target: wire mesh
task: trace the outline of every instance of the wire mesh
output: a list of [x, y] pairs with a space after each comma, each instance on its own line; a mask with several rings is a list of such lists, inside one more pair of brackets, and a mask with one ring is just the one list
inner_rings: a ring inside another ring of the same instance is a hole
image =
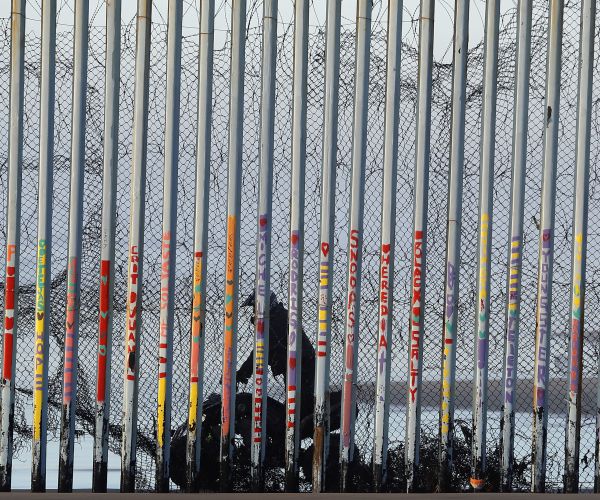
[[[547, 466], [547, 489], [561, 490], [564, 463], [579, 24], [579, 2], [566, 2], [562, 66]], [[154, 489], [156, 391], [158, 373], [166, 27], [162, 22], [153, 22], [148, 133], [143, 319], [140, 357], [140, 402], [138, 416], [137, 489]], [[545, 116], [545, 66], [548, 21], [547, 2], [535, 2], [533, 28], [522, 283], [522, 325], [518, 368], [515, 456], [518, 464], [515, 488], [529, 489], [532, 394], [542, 134]], [[389, 442], [390, 488], [401, 489], [401, 460], [405, 421], [417, 62], [417, 19], [404, 20], [398, 162], [396, 254]], [[422, 458], [425, 467], [436, 467], [452, 65], [435, 63], [433, 80], [426, 309], [423, 375]], [[378, 258], [383, 152], [386, 22], [373, 23], [366, 184], [356, 441], [362, 463], [369, 464], [373, 439], [374, 384], [377, 342]], [[505, 322], [516, 14], [510, 9], [501, 19], [495, 161], [491, 288], [488, 443], [489, 488], [496, 488]], [[95, 26], [90, 29], [82, 282], [77, 415], [78, 435], [91, 435], [94, 421], [95, 358], [98, 322], [105, 28]], [[480, 43], [469, 49], [456, 387], [457, 488], [467, 488], [475, 334], [478, 190], [484, 47]], [[26, 38], [21, 264], [15, 422], [17, 458], [29, 458], [35, 288], [40, 40], [33, 29]], [[185, 421], [191, 316], [198, 33], [187, 33], [183, 40], [172, 415], [174, 427]], [[50, 369], [49, 370], [50, 440], [58, 440], [66, 296], [71, 84], [73, 30], [60, 30], [57, 41]], [[215, 50], [208, 261], [205, 396], [220, 392], [228, 127], [229, 45], [226, 35]], [[119, 453], [133, 101], [135, 23], [123, 25], [110, 450]], [[589, 246], [584, 348], [580, 487], [590, 489], [593, 484], [595, 402], [600, 316], [600, 87], [596, 80], [593, 93], [591, 163], [590, 164]], [[341, 385], [354, 77], [353, 25], [344, 24], [341, 37], [340, 106], [335, 221], [331, 388]], [[324, 78], [324, 26], [313, 26], [309, 46], [304, 310], [303, 326], [310, 339], [316, 338], [322, 116]], [[278, 28], [271, 285], [279, 300], [286, 301], [291, 151], [292, 24]], [[259, 134], [261, 27], [249, 26], [246, 45], [240, 284], [242, 299], [254, 287]], [[0, 19], [0, 94], [8, 96], [10, 20]], [[252, 353], [252, 328], [248, 311], [241, 312], [238, 335], [238, 365]], [[7, 185], [7, 139], [0, 136], [0, 185]], [[283, 379], [269, 379], [269, 396], [283, 402]], [[271, 490], [282, 489], [282, 471], [275, 467], [267, 484]], [[0, 100], [0, 130], [7, 130], [8, 99]], [[6, 221], [6, 190], [0, 190], [0, 221]], [[246, 485], [240, 473], [235, 487], [244, 491]], [[596, 32], [596, 47], [600, 46], [600, 30]], [[238, 391], [250, 392], [250, 387], [239, 386]]]

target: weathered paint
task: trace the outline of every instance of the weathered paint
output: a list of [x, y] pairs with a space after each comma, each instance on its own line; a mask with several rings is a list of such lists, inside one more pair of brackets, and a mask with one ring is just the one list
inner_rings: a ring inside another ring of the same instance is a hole
[[200, 5], [199, 61], [198, 70], [198, 114], [196, 152], [195, 218], [194, 227], [193, 297], [190, 360], [189, 400], [186, 456], [186, 492], [196, 492], [198, 487], [196, 478], [200, 470], [200, 460], [204, 364], [204, 341], [206, 308], [205, 304], [206, 276], [206, 262], [208, 242], [210, 185], [211, 136], [212, 128], [212, 88], [214, 35], [214, 0], [204, 0]]
[[585, 284], [582, 280], [582, 275], [585, 271], [583, 265], [583, 250], [584, 240], [583, 233], [575, 234], [573, 242], [573, 269], [571, 299], [571, 322], [569, 356], [569, 376], [567, 422], [565, 449], [565, 492], [577, 493], [579, 489], [579, 456], [581, 413], [581, 399], [583, 363], [583, 309], [585, 298]]
[[110, 398], [111, 363], [113, 328], [113, 300], [115, 249], [117, 177], [118, 164], [120, 71], [121, 39], [121, 0], [115, 0], [106, 4], [106, 18], [105, 82], [104, 99], [104, 135], [101, 239], [99, 320], [96, 383], [96, 408], [94, 438], [92, 492], [107, 492]]
[[163, 448], [165, 444], [166, 423], [165, 406], [172, 404], [167, 399], [167, 384], [171, 382], [167, 378], [167, 361], [169, 346], [169, 337], [167, 331], [167, 313], [169, 305], [169, 287], [171, 241], [171, 236], [170, 232], [163, 233], [161, 249], [160, 302], [159, 350], [158, 385], [157, 433], [157, 443], [159, 448]]
[[234, 328], [235, 304], [234, 296], [236, 290], [235, 283], [237, 279], [235, 258], [236, 252], [236, 216], [229, 216], [227, 225], [226, 275], [225, 298], [224, 343], [223, 350], [222, 393], [221, 438], [221, 454], [220, 458], [222, 470], [221, 480], [227, 479], [230, 473], [229, 462], [231, 460], [232, 444], [235, 434], [234, 425], [235, 414], [232, 412], [236, 409], [234, 403], [229, 404], [235, 396], [235, 379], [236, 375], [234, 363], [235, 333]]
[[298, 356], [298, 350], [301, 349], [302, 335], [300, 290], [302, 285], [301, 280], [302, 276], [301, 267], [300, 239], [304, 237], [301, 229], [291, 231], [290, 240], [289, 278], [288, 339], [286, 411], [286, 491], [296, 491], [298, 487], [298, 466], [297, 462], [299, 449], [299, 426], [297, 426], [297, 418], [301, 413], [301, 400], [297, 397], [302, 389], [300, 376], [302, 368], [301, 364], [302, 356]]
[[71, 402], [74, 391], [74, 373], [76, 374], [75, 366], [77, 362], [75, 355], [76, 334], [76, 327], [77, 315], [79, 307], [78, 300], [77, 285], [79, 281], [79, 266], [77, 257], [72, 257], [69, 261], [67, 271], [66, 319], [65, 342], [64, 374], [63, 389], [63, 405], [67, 405]]
[[11, 0], [10, 38], [10, 78], [8, 95], [4, 100], [9, 102], [8, 139], [8, 154], [6, 160], [6, 178], [4, 186], [6, 198], [5, 215], [6, 219], [5, 233], [6, 237], [5, 246], [6, 251], [4, 293], [5, 293], [4, 312], [3, 370], [0, 386], [0, 491], [11, 491], [15, 392], [14, 364], [16, 363], [18, 307], [20, 234], [21, 230], [21, 188], [23, 157], [23, 125], [25, 39], [25, 0]]
[[315, 378], [314, 430], [313, 435], [314, 451], [312, 465], [312, 491], [318, 493], [325, 490], [325, 474], [329, 451], [330, 422], [329, 417], [329, 399], [330, 389], [329, 384], [332, 295], [329, 281], [333, 273], [333, 255], [334, 245], [336, 176], [338, 141], [338, 110], [340, 59], [341, 0], [330, 0], [326, 5], [325, 77], [324, 86], [321, 180], [319, 246], [320, 273], [317, 342], [317, 352]]
[[[342, 416], [340, 434], [341, 438], [340, 455], [340, 463], [346, 467], [353, 459], [353, 432], [355, 399], [354, 386], [356, 378], [355, 372], [357, 361], [356, 356], [357, 352], [359, 315], [360, 285], [360, 257], [362, 242], [358, 229], [351, 229], [350, 234], [349, 263], [348, 272], [348, 285], [346, 302], [345, 333], [345, 339], [343, 367]], [[348, 487], [344, 482], [342, 489]], [[347, 480], [343, 476], [342, 481]]]
[[270, 302], [268, 267], [270, 229], [269, 214], [260, 214], [258, 220], [257, 264], [255, 303], [255, 330], [253, 368], [253, 377], [254, 381], [253, 388], [252, 446], [254, 451], [251, 456], [252, 478], [252, 488], [259, 491], [264, 488], [264, 448], [266, 436], [266, 404], [268, 365], [269, 322]]
[[541, 245], [537, 314], [536, 340], [535, 347], [533, 409], [534, 415], [532, 461], [534, 465], [532, 471], [532, 489], [539, 492], [544, 490], [546, 457], [547, 419], [547, 404], [546, 393], [548, 389], [549, 357], [548, 347], [550, 334], [551, 305], [550, 301], [551, 293], [550, 284], [552, 251], [552, 229], [542, 229], [541, 234], [542, 238]]
[[36, 293], [35, 344], [34, 367], [34, 406], [33, 429], [33, 438], [35, 442], [41, 438], [42, 430], [41, 426], [42, 416], [42, 409], [44, 381], [44, 366], [47, 361], [44, 355], [47, 351], [46, 340], [44, 336], [45, 331], [46, 293], [46, 245], [44, 240], [38, 241], [37, 276], [36, 282], [37, 288]]
[[407, 417], [406, 438], [406, 451], [405, 465], [408, 484], [407, 489], [411, 489], [415, 478], [415, 469], [419, 462], [420, 422], [421, 404], [421, 384], [424, 324], [423, 318], [424, 302], [425, 248], [424, 233], [423, 229], [414, 231], [412, 259], [410, 317], [409, 328], [408, 365]]
[[99, 303], [99, 336], [97, 356], [97, 379], [96, 402], [99, 404], [106, 402], [107, 363], [108, 339], [110, 304], [110, 294], [111, 284], [110, 279], [111, 261], [105, 260], [101, 260]]
[[50, 307], [51, 254], [54, 150], [55, 72], [56, 34], [56, 0], [43, 0], [41, 8], [41, 48], [39, 138], [38, 207], [36, 292], [36, 320], [35, 333], [36, 337], [33, 422], [31, 485], [32, 491], [39, 492], [46, 491], [46, 435], [47, 431], [48, 341], [51, 314]]

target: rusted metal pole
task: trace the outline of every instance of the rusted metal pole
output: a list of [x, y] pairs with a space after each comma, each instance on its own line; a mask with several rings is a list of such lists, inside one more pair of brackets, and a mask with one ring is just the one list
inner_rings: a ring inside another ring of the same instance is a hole
[[307, 85], [309, 25], [309, 0], [296, 0], [294, 4], [294, 63], [293, 86], [292, 135], [292, 175], [290, 229], [288, 300], [288, 333], [286, 415], [285, 486], [286, 492], [298, 492], [298, 465], [301, 405], [302, 342], [303, 335], [302, 318], [304, 245], [305, 174], [306, 157]]
[[329, 451], [329, 432], [330, 428], [329, 409], [329, 382], [331, 327], [332, 297], [333, 255], [335, 211], [335, 202], [337, 147], [340, 56], [341, 0], [329, 0], [327, 4], [325, 61], [325, 81], [321, 200], [319, 257], [320, 269], [317, 340], [317, 353], [315, 373], [315, 395], [314, 416], [312, 490], [317, 493], [325, 490], [325, 474]]
[[0, 406], [0, 491], [11, 491], [15, 389], [15, 384], [17, 337], [20, 237], [21, 215], [21, 188], [23, 148], [24, 57], [25, 49], [25, 0], [12, 0], [11, 17], [10, 91], [9, 100], [8, 162], [6, 222], [5, 300], [2, 375], [0, 381], [0, 395], [2, 404]]
[[465, 115], [468, 42], [469, 12], [469, 0], [456, 0], [455, 5], [452, 95], [452, 111], [449, 180], [445, 276], [445, 300], [443, 330], [440, 419], [440, 444], [438, 488], [440, 492], [448, 491], [450, 478], [453, 470], [454, 436], [454, 410], [458, 313], [460, 262], [460, 249], [462, 209], [462, 192], [464, 157]]
[[419, 26], [419, 42], [418, 91], [415, 157], [414, 205], [411, 269], [409, 329], [408, 364], [409, 368], [407, 398], [407, 419], [405, 445], [405, 470], [407, 481], [407, 492], [413, 492], [417, 480], [415, 476], [419, 460], [420, 434], [422, 359], [423, 349], [426, 261], [427, 218], [429, 178], [432, 82], [435, 0], [421, 0]]
[[373, 478], [375, 491], [380, 492], [386, 487], [387, 477], [387, 461], [390, 391], [389, 387], [391, 368], [394, 269], [397, 171], [400, 82], [403, 2], [399, 0], [388, 0], [387, 56], [383, 174], [379, 284], [379, 305], [377, 339], [375, 409], [375, 426], [373, 450]]
[[230, 106], [227, 206], [227, 242], [225, 275], [224, 338], [221, 417], [220, 468], [220, 491], [230, 491], [232, 487], [231, 469], [233, 460], [233, 442], [235, 435], [235, 404], [237, 349], [239, 269], [240, 219], [243, 140], [243, 120], [246, 20], [246, 0], [232, 0], [231, 53]]
[[581, 0], [581, 22], [577, 129], [574, 216], [573, 230], [572, 257], [571, 308], [569, 362], [569, 381], [565, 454], [565, 466], [564, 487], [566, 493], [577, 493], [579, 489], [579, 457], [581, 418], [583, 358], [584, 324], [584, 310], [585, 306], [588, 209], [591, 125], [596, 4], [596, 0]]
[[121, 492], [134, 492], [135, 488], [137, 422], [138, 387], [141, 315], [142, 301], [144, 224], [147, 144], [150, 54], [152, 0], [138, 0], [137, 11], [135, 81], [131, 186], [131, 209], [129, 233], [129, 245], [125, 337], [125, 355], [121, 457], [121, 477], [120, 488]]
[[111, 361], [114, 313], [113, 308], [115, 239], [116, 221], [116, 193], [117, 187], [119, 114], [121, 27], [121, 0], [106, 2], [105, 104], [104, 127], [104, 155], [102, 209], [99, 316], [99, 330], [97, 360], [96, 395], [96, 415], [94, 437], [93, 470], [92, 491], [97, 492], [107, 492], [108, 452], [110, 401]]
[[81, 261], [85, 159], [86, 100], [87, 86], [88, 32], [88, 0], [75, 0], [75, 23], [73, 69], [73, 100], [72, 107], [70, 204], [69, 215], [69, 232], [67, 268], [66, 320], [65, 331], [62, 402], [58, 480], [58, 492], [71, 492], [73, 488], [73, 477], [75, 426], [77, 390], [79, 324], [80, 309]]
[[498, 57], [500, 0], [487, 0], [486, 7], [484, 62], [484, 77], [480, 165], [479, 225], [478, 230], [478, 270], [474, 354], [474, 370], [475, 376], [473, 394], [473, 406], [471, 456], [471, 473], [470, 484], [474, 491], [481, 491], [484, 487], [486, 464], [487, 415], [488, 392], [488, 364], [489, 342], [491, 253], [492, 233], [493, 191], [495, 145]]
[[561, 65], [564, 0], [550, 0], [550, 12], [548, 38], [546, 96], [546, 110], [544, 128], [544, 151], [539, 248], [535, 354], [533, 406], [534, 413], [532, 457], [532, 492], [545, 492], [545, 487], [547, 444], [547, 397], [549, 372], [552, 296], [552, 287], [554, 240], [554, 229], [559, 118]]
[[526, 172], [529, 98], [530, 58], [531, 45], [532, 0], [519, 0], [517, 15], [517, 42], [515, 78], [514, 116], [513, 135], [511, 201], [510, 216], [510, 236], [508, 244], [507, 308], [503, 368], [503, 385], [500, 447], [501, 491], [511, 491], [514, 456], [515, 416], [514, 412], [517, 380], [520, 304], [524, 201]]
[[163, 188], [163, 212], [161, 258], [160, 318], [158, 384], [157, 431], [156, 484], [157, 492], [169, 492], [170, 463], [171, 407], [173, 360], [173, 343], [176, 251], [177, 241], [177, 190], [179, 143], [181, 64], [183, 0], [169, 0], [168, 7], [167, 58], [166, 80], [165, 145]]
[[54, 136], [55, 72], [56, 30], [56, 0], [42, 0], [41, 65], [40, 92], [40, 132], [38, 198], [38, 230], [36, 276], [35, 338], [33, 397], [32, 469], [31, 473], [32, 491], [43, 492], [46, 488], [46, 451], [47, 429], [48, 375], [49, 359], [48, 355], [50, 316], [51, 250]]
[[214, 25], [214, 0], [201, 0], [201, 6], [199, 45], [198, 88], [198, 127], [197, 144], [194, 243], [193, 289], [190, 359], [188, 421], [186, 455], [187, 472], [187, 492], [197, 491], [197, 479], [200, 469], [201, 434], [204, 368], [205, 327], [206, 313], [206, 267], [208, 247], [208, 232], [211, 138]]

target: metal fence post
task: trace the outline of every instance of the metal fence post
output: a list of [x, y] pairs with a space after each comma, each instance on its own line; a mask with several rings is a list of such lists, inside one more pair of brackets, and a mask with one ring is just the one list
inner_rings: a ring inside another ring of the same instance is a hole
[[92, 488], [94, 492], [106, 492], [107, 486], [108, 451], [110, 404], [111, 359], [114, 315], [113, 308], [115, 239], [116, 221], [116, 202], [118, 159], [119, 110], [121, 31], [121, 0], [106, 2], [106, 29], [104, 147], [102, 209], [99, 318], [99, 330], [97, 360], [96, 395], [96, 414], [94, 435], [93, 474]]
[[186, 453], [187, 473], [187, 492], [197, 491], [197, 477], [200, 470], [200, 464], [204, 363], [205, 328], [206, 312], [206, 267], [208, 247], [208, 221], [209, 211], [211, 135], [213, 67], [214, 29], [214, 0], [202, 0], [201, 7], [199, 45], [198, 88], [198, 126], [196, 168], [194, 246], [193, 291], [190, 356], [188, 424]]
[[429, 179], [432, 81], [434, 26], [435, 0], [421, 0], [419, 24], [419, 60], [417, 89], [418, 95], [416, 125], [413, 236], [412, 246], [411, 269], [408, 360], [409, 371], [408, 376], [407, 407], [405, 449], [405, 464], [407, 483], [407, 492], [412, 492], [416, 485], [416, 469], [419, 462], [421, 401], [421, 387], [424, 326], [426, 261], [427, 219]]
[[474, 363], [473, 418], [471, 453], [471, 473], [470, 484], [475, 491], [481, 491], [484, 487], [486, 464], [486, 447], [487, 425], [489, 329], [490, 307], [490, 288], [494, 169], [496, 118], [500, 0], [488, 0], [486, 4], [484, 63], [484, 79], [481, 142], [480, 163], [480, 185], [479, 208], [477, 301], [475, 311]]
[[460, 265], [460, 249], [464, 155], [466, 81], [468, 45], [469, 0], [456, 0], [455, 7], [452, 97], [452, 112], [449, 179], [446, 253], [445, 272], [445, 297], [443, 331], [440, 421], [440, 457], [439, 488], [441, 492], [448, 491], [450, 478], [452, 471], [454, 428], [454, 412], [457, 334]]
[[10, 92], [9, 96], [8, 167], [6, 243], [4, 332], [2, 374], [0, 381], [0, 395], [2, 404], [0, 406], [0, 491], [10, 491], [11, 487], [15, 388], [15, 368], [17, 342], [18, 298], [21, 209], [21, 184], [23, 156], [23, 115], [24, 81], [25, 25], [25, 0], [12, 0], [11, 17]]
[[157, 428], [156, 491], [161, 492], [169, 492], [170, 460], [172, 374], [172, 364], [175, 288], [175, 275], [177, 236], [177, 190], [179, 143], [182, 27], [183, 7], [183, 0], [169, 0], [168, 7], [167, 61], [166, 80], [165, 145], [163, 188], [163, 212], [161, 258], [160, 320], [159, 347]]
[[375, 423], [373, 450], [373, 473], [374, 489], [378, 492], [385, 488], [387, 479], [387, 461], [390, 389], [389, 385], [391, 369], [394, 268], [395, 242], [396, 202], [399, 111], [402, 34], [402, 14], [403, 4], [402, 0], [388, 0], [387, 56], [385, 116], [381, 228], [380, 267], [379, 272], [379, 303], [376, 358]]
[[510, 491], [512, 484], [512, 471], [514, 455], [515, 413], [514, 415], [517, 378], [520, 309], [521, 276], [525, 179], [526, 173], [530, 62], [532, 14], [532, 0], [519, 0], [517, 16], [517, 41], [515, 79], [514, 118], [513, 135], [511, 200], [510, 215], [510, 233], [508, 245], [508, 261], [506, 317], [503, 371], [503, 384], [500, 449], [501, 491]]
[[330, 419], [329, 412], [329, 381], [331, 326], [332, 296], [330, 282], [333, 275], [333, 258], [337, 148], [339, 79], [340, 58], [341, 0], [331, 0], [327, 2], [326, 27], [324, 114], [320, 230], [319, 261], [320, 272], [318, 309], [317, 352], [315, 375], [315, 394], [314, 417], [312, 488], [315, 493], [324, 491], [326, 464], [328, 459]]
[[350, 475], [352, 463], [354, 459], [354, 438], [356, 411], [356, 389], [358, 365], [358, 356], [362, 262], [364, 199], [364, 193], [367, 135], [371, 24], [371, 15], [372, 5], [371, 0], [358, 0], [356, 23], [356, 50], [355, 73], [354, 108], [352, 148], [352, 166], [351, 181], [348, 261], [345, 324], [344, 329], [345, 333], [340, 438], [340, 490], [345, 492], [352, 488]]
[[581, 20], [577, 127], [576, 150], [575, 194], [572, 251], [571, 309], [569, 362], [569, 379], [565, 457], [565, 472], [564, 485], [566, 493], [576, 493], [579, 489], [579, 460], [582, 390], [584, 325], [584, 312], [585, 306], [588, 209], [591, 125], [593, 79], [596, 2], [592, 0], [581, 0]]
[[124, 374], [122, 438], [121, 453], [121, 492], [134, 492], [135, 486], [138, 387], [140, 340], [141, 313], [143, 290], [143, 259], [146, 165], [147, 151], [149, 82], [152, 0], [138, 0], [137, 11], [135, 83], [131, 185], [131, 212], [130, 216], [126, 314], [125, 337], [125, 361]]
[[270, 294], [271, 228], [272, 224], [272, 185], [274, 153], [275, 87], [275, 75], [277, 51], [277, 0], [264, 0], [263, 9], [262, 78], [260, 124], [260, 152], [258, 211], [256, 250], [255, 317], [255, 329], [253, 371], [253, 398], [252, 409], [253, 415], [251, 455], [251, 487], [253, 491], [264, 491], [264, 459], [267, 430], [266, 426], [267, 404], [269, 336]]
[[296, 0], [294, 4], [294, 62], [293, 85], [292, 134], [292, 165], [289, 261], [288, 304], [289, 321], [288, 326], [288, 338], [286, 404], [285, 492], [298, 492], [298, 462], [300, 430], [301, 400], [302, 389], [301, 385], [302, 363], [302, 341], [303, 337], [302, 316], [303, 288], [305, 187], [307, 105], [306, 101], [307, 91], [309, 20], [309, 0]]
[[233, 440], [235, 436], [235, 417], [237, 340], [239, 273], [240, 212], [243, 140], [245, 49], [246, 27], [246, 0], [232, 0], [230, 103], [230, 110], [227, 203], [227, 243], [225, 277], [225, 305], [223, 365], [222, 388], [220, 462], [220, 487], [222, 491], [229, 491], [232, 487], [231, 468], [233, 457]]
[[549, 378], [553, 260], [556, 183], [560, 94], [560, 86], [564, 0], [550, 0], [550, 9], [547, 63], [546, 98], [546, 111], [544, 131], [544, 152], [538, 269], [538, 282], [534, 376], [534, 409], [532, 463], [532, 492], [545, 492], [547, 423], [547, 403], [546, 392], [548, 388]]
[[42, 8], [40, 103], [40, 133], [38, 199], [38, 228], [36, 274], [35, 338], [33, 397], [32, 469], [31, 473], [32, 491], [37, 492], [46, 491], [46, 451], [47, 429], [48, 377], [48, 355], [51, 289], [51, 252], [54, 135], [55, 83], [56, 19], [56, 0], [43, 0]]
[[63, 382], [58, 483], [58, 492], [71, 492], [73, 485], [74, 442], [77, 390], [78, 354], [80, 310], [81, 260], [85, 159], [86, 102], [87, 84], [88, 32], [88, 16], [89, 6], [87, 0], [76, 0], [74, 9], [75, 27], [73, 54], [73, 85], [71, 145], [71, 168], [69, 222], [69, 233], [67, 267], [66, 321], [65, 332]]

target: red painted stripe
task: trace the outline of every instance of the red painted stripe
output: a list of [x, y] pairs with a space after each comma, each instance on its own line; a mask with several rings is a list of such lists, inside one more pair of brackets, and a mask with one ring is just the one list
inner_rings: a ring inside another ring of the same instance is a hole
[[7, 380], [12, 380], [12, 363], [13, 341], [13, 334], [6, 333], [4, 337], [4, 349], [3, 372], [3, 378]]
[[325, 357], [327, 354], [324, 352], [318, 352], [318, 356], [321, 357]]

